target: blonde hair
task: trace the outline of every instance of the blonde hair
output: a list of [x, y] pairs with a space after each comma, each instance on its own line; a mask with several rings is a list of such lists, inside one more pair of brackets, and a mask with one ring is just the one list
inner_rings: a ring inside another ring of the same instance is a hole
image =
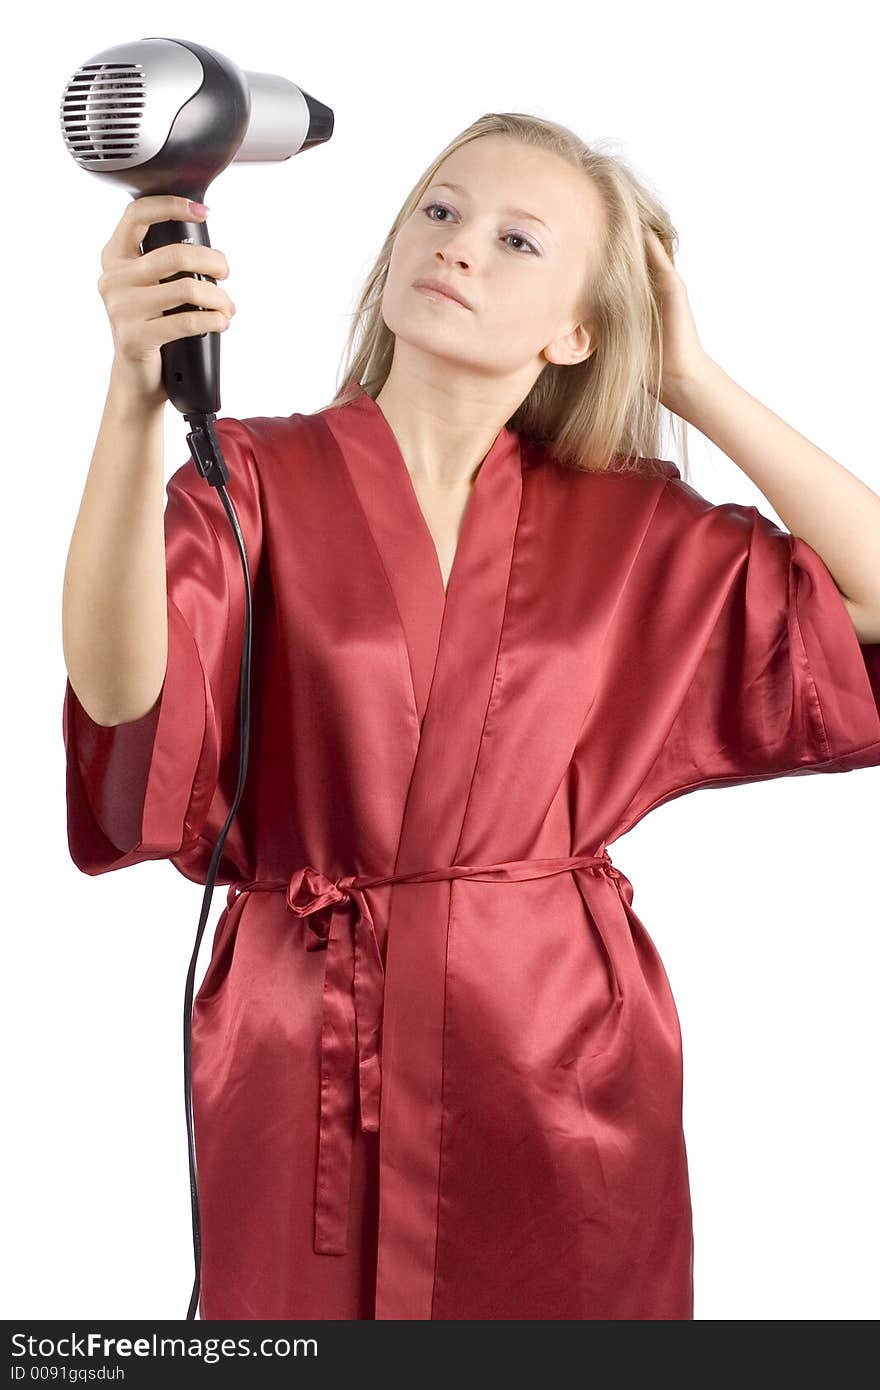
[[[398, 212], [364, 286], [344, 352], [340, 384], [330, 406], [344, 405], [359, 383], [374, 400], [385, 383], [392, 364], [395, 337], [382, 318], [381, 301], [394, 241], [404, 222], [413, 214], [444, 159], [470, 141], [499, 134], [562, 157], [592, 180], [604, 205], [605, 223], [594, 274], [587, 266], [577, 321], [592, 320], [599, 344], [587, 359], [575, 364], [548, 363], [506, 425], [544, 445], [562, 466], [591, 471], [657, 471], [653, 465], [660, 458], [663, 419], [657, 383], [662, 366], [661, 310], [644, 242], [644, 226], [651, 226], [671, 258], [678, 238], [666, 210], [618, 156], [587, 144], [565, 126], [524, 113], [487, 113], [453, 139], [424, 172]], [[687, 478], [687, 437], [684, 423], [667, 411], [673, 438], [679, 426], [679, 449]]]

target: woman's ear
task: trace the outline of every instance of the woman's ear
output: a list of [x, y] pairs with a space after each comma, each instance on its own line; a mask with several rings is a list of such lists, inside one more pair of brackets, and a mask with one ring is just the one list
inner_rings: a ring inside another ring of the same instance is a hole
[[542, 350], [546, 361], [561, 365], [573, 365], [585, 360], [595, 352], [597, 344], [594, 340], [587, 324], [579, 324], [567, 334], [556, 339]]

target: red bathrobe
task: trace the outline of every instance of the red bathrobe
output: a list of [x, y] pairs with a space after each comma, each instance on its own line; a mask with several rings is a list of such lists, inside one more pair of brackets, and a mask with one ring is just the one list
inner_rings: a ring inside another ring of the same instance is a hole
[[[590, 474], [562, 468], [536, 443], [504, 426], [483, 460], [469, 497], [447, 594], [435, 547], [394, 434], [376, 402], [360, 388], [352, 401], [313, 414], [217, 421], [253, 581], [253, 653], [248, 777], [216, 882], [231, 885], [193, 1011], [193, 1105], [202, 1226], [202, 1319], [692, 1319], [692, 1224], [682, 1113], [682, 1056], [678, 1016], [662, 962], [633, 905], [633, 887], [606, 849], [657, 805], [698, 788], [880, 765], [880, 645], [860, 645], [837, 588], [818, 554], [748, 505], [709, 503], [665, 460], [645, 460], [641, 473]], [[236, 788], [244, 587], [239, 551], [220, 499], [188, 459], [167, 482], [168, 667], [159, 703], [142, 719], [107, 729], [91, 721], [67, 683], [63, 715], [70, 856], [83, 873], [98, 874], [161, 857], [201, 885]]]

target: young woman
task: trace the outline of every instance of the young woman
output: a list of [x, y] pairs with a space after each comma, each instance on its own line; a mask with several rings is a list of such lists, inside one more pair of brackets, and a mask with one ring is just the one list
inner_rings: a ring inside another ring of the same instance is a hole
[[[211, 1319], [692, 1319], [692, 1243], [678, 1019], [664, 968], [606, 847], [662, 802], [699, 788], [880, 765], [880, 497], [737, 386], [701, 348], [672, 256], [673, 229], [665, 212], [621, 162], [550, 122], [508, 113], [481, 117], [432, 163], [398, 213], [362, 296], [343, 388], [316, 413], [217, 421], [254, 583], [253, 670], [248, 781], [220, 861], [229, 894], [193, 1013], [193, 1097], [202, 1222], [201, 1317]], [[159, 345], [205, 326], [206, 314], [162, 316], [174, 303], [197, 303], [224, 325], [232, 302], [211, 280], [158, 281], [176, 268], [223, 278], [223, 253], [194, 246], [139, 253], [146, 218], [181, 216], [178, 199], [132, 202], [106, 250], [102, 290], [118, 340], [110, 395], [71, 549], [65, 592], [65, 735], [70, 855], [90, 875], [161, 857], [201, 884], [236, 790], [244, 589], [240, 555], [222, 503], [188, 461], [170, 478], [163, 522]], [[696, 425], [746, 471], [792, 530], [784, 532], [753, 507], [707, 502], [658, 451], [660, 408]], [[127, 461], [125, 441], [146, 438], [150, 458]]]

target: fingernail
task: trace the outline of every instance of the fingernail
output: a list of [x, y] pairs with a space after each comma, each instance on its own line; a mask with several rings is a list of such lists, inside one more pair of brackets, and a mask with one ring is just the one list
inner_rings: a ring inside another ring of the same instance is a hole
[[205, 216], [210, 210], [208, 206], [201, 203], [188, 200], [188, 206], [191, 211], [198, 216]]

